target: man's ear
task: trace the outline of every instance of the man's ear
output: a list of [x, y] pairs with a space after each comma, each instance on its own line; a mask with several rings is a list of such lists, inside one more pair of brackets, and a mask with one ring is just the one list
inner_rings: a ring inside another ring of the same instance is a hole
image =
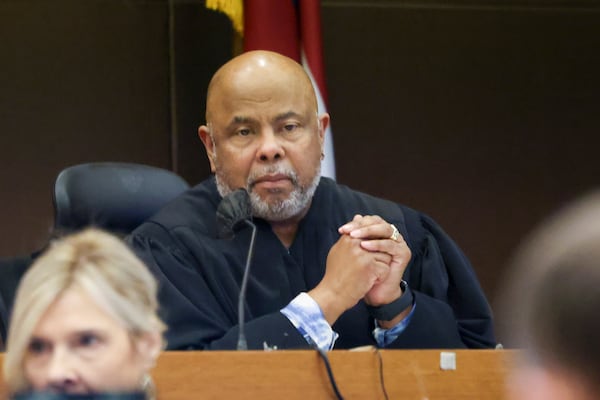
[[201, 125], [198, 129], [198, 135], [200, 139], [204, 144], [209, 161], [212, 173], [215, 173], [216, 169], [214, 160], [215, 156], [215, 145], [212, 137], [210, 134], [209, 128], [205, 125]]
[[328, 113], [324, 113], [319, 115], [318, 116], [318, 122], [319, 132], [318, 132], [320, 139], [322, 148], [324, 146], [325, 134], [330, 122], [330, 117]]
[[146, 332], [135, 338], [135, 345], [143, 366], [146, 372], [150, 371], [154, 366], [159, 355], [163, 347], [162, 335], [158, 332]]

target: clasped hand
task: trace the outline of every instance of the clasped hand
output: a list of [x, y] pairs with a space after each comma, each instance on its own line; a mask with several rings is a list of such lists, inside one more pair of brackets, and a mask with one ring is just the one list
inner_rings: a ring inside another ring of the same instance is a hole
[[378, 216], [368, 216], [356, 215], [353, 220], [345, 224], [338, 229], [341, 237], [331, 249], [328, 255], [325, 276], [316, 288], [309, 293], [319, 304], [327, 320], [331, 325], [346, 310], [355, 305], [361, 298], [368, 304], [374, 306], [391, 303], [401, 295], [400, 282], [404, 272], [411, 258], [411, 252], [401, 234], [395, 241], [391, 238], [394, 231], [392, 225]]

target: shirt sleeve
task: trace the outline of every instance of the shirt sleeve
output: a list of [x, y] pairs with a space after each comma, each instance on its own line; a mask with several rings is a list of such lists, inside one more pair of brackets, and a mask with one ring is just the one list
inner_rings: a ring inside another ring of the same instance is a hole
[[409, 314], [401, 321], [393, 327], [388, 329], [385, 329], [378, 326], [377, 321], [375, 321], [375, 328], [372, 333], [375, 340], [380, 348], [388, 347], [392, 342], [396, 340], [409, 324], [412, 317], [416, 308], [416, 304], [413, 304], [412, 308]]
[[292, 324], [305, 339], [309, 344], [314, 345], [324, 351], [332, 349], [339, 335], [333, 331], [331, 327], [327, 322], [317, 302], [304, 291], [298, 295], [285, 307], [280, 312], [287, 317]]

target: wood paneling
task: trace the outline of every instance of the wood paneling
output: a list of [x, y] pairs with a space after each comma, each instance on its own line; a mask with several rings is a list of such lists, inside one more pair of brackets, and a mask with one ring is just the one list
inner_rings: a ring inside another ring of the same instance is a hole
[[[378, 354], [370, 350], [361, 352], [339, 351], [328, 352], [328, 356], [337, 385], [345, 399], [384, 399], [380, 378], [382, 372], [387, 393], [391, 399], [482, 400], [499, 400], [504, 398], [505, 379], [515, 356], [515, 351], [483, 350], [467, 350], [449, 351], [455, 355], [456, 368], [448, 370], [440, 369], [441, 352], [437, 350], [382, 350]], [[152, 373], [156, 385], [158, 398], [170, 400], [243, 398], [250, 399], [335, 399], [322, 359], [315, 351], [281, 351], [261, 352], [253, 351], [233, 352], [213, 351], [197, 352], [162, 352]], [[6, 395], [6, 387], [0, 379], [0, 396]]]
[[324, 0], [323, 9], [327, 78], [339, 182], [404, 203], [433, 216], [459, 244], [471, 260], [488, 296], [494, 298], [508, 258], [523, 236], [548, 213], [598, 184], [600, 168], [596, 153], [600, 143], [600, 120], [597, 116], [600, 94], [600, 7], [597, 2], [519, 1], [502, 2], [494, 1], [350, 1]]

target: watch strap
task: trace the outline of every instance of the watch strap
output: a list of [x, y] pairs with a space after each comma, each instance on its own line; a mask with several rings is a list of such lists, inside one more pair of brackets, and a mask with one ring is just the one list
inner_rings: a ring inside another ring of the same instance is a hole
[[380, 306], [372, 306], [366, 305], [368, 311], [371, 316], [378, 320], [385, 321], [390, 321], [407, 308], [413, 304], [414, 296], [406, 281], [402, 280], [400, 286], [403, 292], [401, 296], [389, 304], [385, 304]]

